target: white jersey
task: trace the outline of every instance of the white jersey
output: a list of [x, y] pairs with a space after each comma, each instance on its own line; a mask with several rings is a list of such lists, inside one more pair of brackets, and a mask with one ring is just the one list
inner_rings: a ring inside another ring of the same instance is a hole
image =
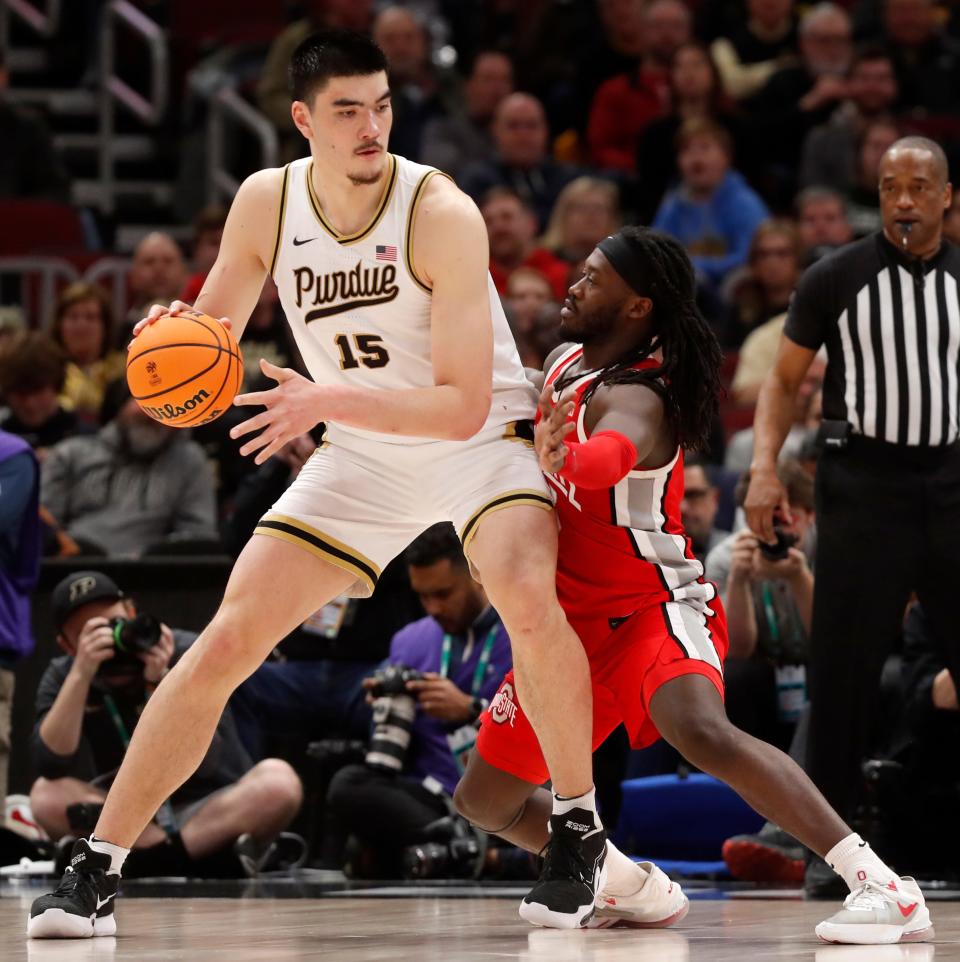
[[[319, 384], [348, 383], [375, 390], [398, 390], [434, 386], [431, 358], [431, 290], [417, 273], [413, 260], [413, 226], [420, 199], [429, 180], [441, 172], [389, 154], [380, 204], [368, 226], [352, 235], [339, 234], [324, 216], [311, 182], [312, 161], [309, 157], [289, 164], [284, 172], [283, 193], [271, 272], [299, 350], [313, 379]], [[488, 292], [493, 329], [493, 396], [486, 428], [534, 417], [537, 394], [526, 378], [493, 281], [488, 274]], [[409, 444], [430, 443], [430, 439], [383, 434], [334, 424], [329, 432], [334, 440], [338, 431], [376, 440]]]

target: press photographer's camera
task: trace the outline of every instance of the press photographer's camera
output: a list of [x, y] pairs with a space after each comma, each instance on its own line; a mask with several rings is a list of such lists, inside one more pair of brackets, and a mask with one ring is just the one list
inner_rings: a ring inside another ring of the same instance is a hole
[[409, 681], [422, 680], [425, 676], [421, 672], [403, 665], [391, 665], [375, 673], [370, 691], [374, 698], [373, 713], [374, 728], [365, 762], [369, 767], [383, 771], [397, 773], [402, 771], [409, 745], [417, 706], [415, 697], [407, 691], [406, 686]]
[[778, 561], [786, 559], [789, 553], [789, 549], [797, 544], [798, 540], [796, 535], [786, 532], [780, 524], [774, 523], [774, 530], [776, 543], [772, 545], [764, 542], [759, 543], [760, 552], [768, 561]]
[[486, 836], [459, 816], [452, 815], [439, 819], [426, 827], [424, 842], [406, 848], [403, 855], [404, 877], [408, 879], [447, 878], [479, 878], [483, 869], [487, 845]]
[[114, 657], [102, 663], [100, 669], [101, 673], [106, 674], [126, 672], [131, 666], [142, 667], [142, 662], [138, 656], [150, 650], [159, 643], [161, 635], [161, 622], [150, 614], [142, 613], [133, 618], [115, 617], [108, 622], [108, 627], [112, 630], [115, 653]]

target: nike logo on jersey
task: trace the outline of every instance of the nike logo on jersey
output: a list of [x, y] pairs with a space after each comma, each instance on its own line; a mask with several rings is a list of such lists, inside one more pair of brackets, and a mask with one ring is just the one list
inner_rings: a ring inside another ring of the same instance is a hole
[[301, 240], [294, 236], [293, 242], [294, 246], [301, 246], [317, 239], [317, 237], [309, 238]]

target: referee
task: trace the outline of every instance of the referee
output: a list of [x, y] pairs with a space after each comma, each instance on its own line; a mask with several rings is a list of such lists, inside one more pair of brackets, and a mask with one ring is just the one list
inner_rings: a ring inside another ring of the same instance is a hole
[[[811, 706], [807, 772], [842, 817], [851, 820], [862, 784], [860, 767], [873, 725], [882, 666], [898, 636], [911, 591], [917, 591], [938, 636], [947, 646], [948, 667], [960, 689], [960, 634], [957, 630], [957, 578], [960, 573], [960, 472], [958, 362], [960, 343], [960, 250], [942, 239], [942, 218], [952, 201], [946, 158], [940, 146], [926, 138], [907, 137], [897, 141], [881, 159], [879, 191], [884, 230], [845, 247], [809, 268], [795, 291], [774, 368], [762, 386], [755, 418], [756, 443], [745, 507], [750, 528], [764, 541], [773, 542], [775, 520], [789, 511], [786, 495], [774, 472], [777, 457], [791, 422], [795, 395], [811, 361], [823, 345], [827, 351], [816, 497], [818, 535], [809, 673]], [[807, 894], [825, 894], [819, 884], [826, 866], [812, 863], [807, 872]]]

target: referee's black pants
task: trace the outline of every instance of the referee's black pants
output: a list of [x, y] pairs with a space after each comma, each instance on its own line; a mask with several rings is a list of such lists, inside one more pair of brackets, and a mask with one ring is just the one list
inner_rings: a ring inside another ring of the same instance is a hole
[[941, 448], [908, 448], [854, 436], [845, 450], [824, 452], [818, 464], [816, 484], [817, 542], [809, 683], [811, 705], [807, 772], [839, 814], [849, 821], [859, 800], [862, 782], [860, 768], [873, 729], [882, 667], [901, 631], [905, 608], [912, 591], [916, 591], [944, 648], [954, 680], [960, 683], [960, 636], [957, 615], [960, 610], [960, 443]]

